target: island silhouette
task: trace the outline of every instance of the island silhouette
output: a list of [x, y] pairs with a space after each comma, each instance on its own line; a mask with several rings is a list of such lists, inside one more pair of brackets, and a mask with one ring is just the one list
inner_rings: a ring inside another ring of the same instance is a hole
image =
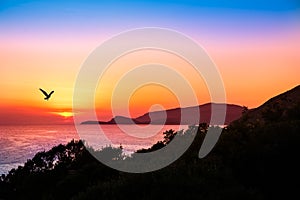
[[[169, 125], [184, 124], [189, 125], [203, 123], [209, 123], [211, 119], [212, 109], [212, 105], [217, 112], [226, 106], [226, 113], [225, 120], [224, 124], [227, 125], [231, 122], [241, 117], [245, 107], [237, 105], [232, 104], [212, 103], [208, 103], [197, 106], [188, 107], [182, 108], [177, 108], [159, 111], [149, 112], [141, 116], [135, 118], [131, 118], [123, 116], [117, 116], [108, 121], [85, 121], [80, 124], [164, 124]], [[192, 116], [192, 113], [198, 113], [199, 117]], [[185, 117], [181, 120], [182, 113], [186, 113]], [[191, 114], [189, 117], [189, 112]]]

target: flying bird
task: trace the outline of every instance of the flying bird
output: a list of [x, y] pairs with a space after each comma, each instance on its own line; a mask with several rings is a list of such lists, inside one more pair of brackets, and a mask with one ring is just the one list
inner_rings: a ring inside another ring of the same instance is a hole
[[45, 96], [44, 100], [47, 100], [48, 101], [51, 96], [54, 92], [55, 91], [51, 91], [49, 94], [45, 91], [43, 89], [39, 88], [39, 89]]

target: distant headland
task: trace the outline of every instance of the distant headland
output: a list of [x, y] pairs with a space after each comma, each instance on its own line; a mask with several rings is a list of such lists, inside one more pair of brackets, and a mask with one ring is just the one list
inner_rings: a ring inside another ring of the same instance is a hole
[[[226, 113], [225, 120], [224, 124], [227, 125], [231, 122], [241, 117], [243, 112], [245, 108], [241, 106], [232, 104], [212, 103], [207, 103], [202, 105], [182, 108], [177, 108], [159, 111], [149, 112], [143, 115], [136, 118], [132, 118], [121, 116], [117, 116], [108, 121], [85, 121], [80, 124], [164, 124], [168, 125], [185, 124], [209, 123], [211, 118], [212, 106], [214, 106], [214, 108], [217, 112], [226, 105]], [[189, 113], [199, 113], [199, 118], [195, 117], [192, 115], [189, 116]], [[183, 112], [185, 117], [181, 119]]]

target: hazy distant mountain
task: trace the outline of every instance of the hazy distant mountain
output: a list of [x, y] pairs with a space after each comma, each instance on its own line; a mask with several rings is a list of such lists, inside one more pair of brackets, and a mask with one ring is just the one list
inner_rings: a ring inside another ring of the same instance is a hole
[[290, 90], [276, 96], [270, 99], [260, 106], [254, 109], [248, 110], [243, 116], [243, 117], [237, 120], [237, 123], [242, 123], [248, 126], [252, 126], [261, 125], [272, 122], [280, 121], [293, 120], [300, 119], [300, 84], [294, 88]]
[[[210, 122], [212, 106], [218, 111], [225, 105], [226, 105], [226, 113], [225, 124], [228, 124], [233, 121], [241, 117], [243, 111], [243, 107], [236, 105], [231, 104], [227, 104], [208, 103], [198, 106], [183, 108], [178, 108], [160, 111], [150, 112], [138, 117], [133, 119], [121, 116], [118, 116], [106, 122], [100, 121], [86, 121], [81, 124], [114, 124], [118, 123], [119, 124], [134, 124], [132, 123], [141, 124], [196, 124], [204, 122], [208, 123]], [[197, 117], [195, 117], [195, 113], [200, 115]], [[181, 119], [182, 114], [184, 117]]]

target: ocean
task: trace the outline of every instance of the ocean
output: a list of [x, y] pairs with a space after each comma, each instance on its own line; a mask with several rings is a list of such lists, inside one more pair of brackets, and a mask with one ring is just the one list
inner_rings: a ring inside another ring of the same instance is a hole
[[163, 132], [170, 129], [176, 130], [186, 129], [188, 126], [170, 125], [123, 125], [119, 127], [116, 125], [101, 125], [101, 132], [98, 125], [80, 125], [76, 127], [73, 125], [36, 125], [8, 126], [2, 125], [0, 128], [0, 174], [7, 174], [12, 169], [24, 164], [27, 160], [32, 158], [38, 151], [48, 151], [53, 147], [60, 144], [66, 144], [73, 139], [77, 140], [80, 139], [84, 139], [87, 143], [87, 144], [95, 149], [99, 149], [110, 145], [116, 147], [122, 146], [125, 153], [131, 153], [139, 149], [150, 147], [158, 141], [163, 139]]

